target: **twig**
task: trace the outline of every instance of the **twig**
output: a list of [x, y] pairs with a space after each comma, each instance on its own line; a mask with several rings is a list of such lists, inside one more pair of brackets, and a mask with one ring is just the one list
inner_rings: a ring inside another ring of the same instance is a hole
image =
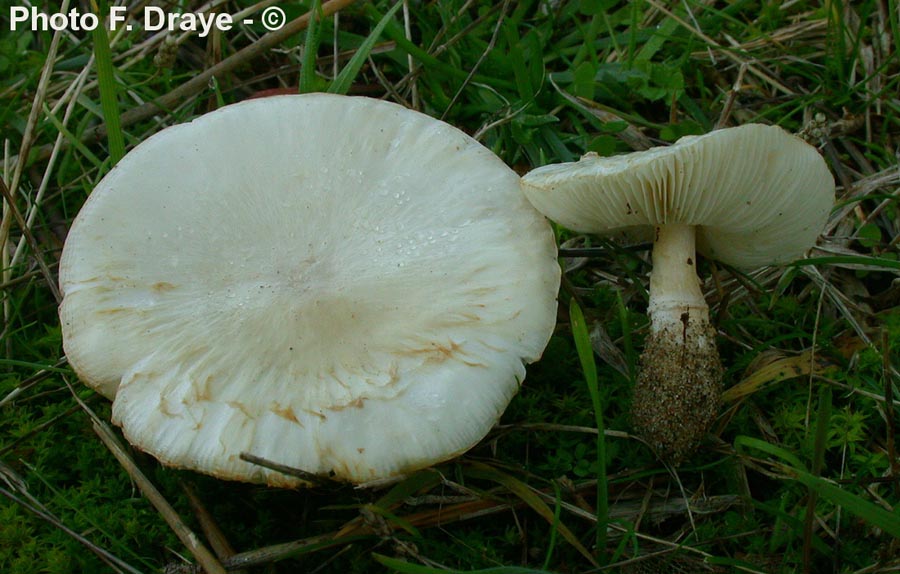
[[[18, 190], [19, 183], [35, 139], [35, 133], [38, 120], [47, 91], [61, 37], [64, 31], [57, 31], [52, 38], [41, 74], [28, 118], [8, 191], [11, 198], [7, 200], [12, 208], [12, 199]], [[0, 224], [0, 250], [5, 250], [8, 235], [11, 224], [11, 219], [5, 217]], [[70, 0], [63, 0], [60, 7], [61, 13], [67, 13]]]
[[[461, 39], [467, 37], [471, 31], [479, 26], [489, 17], [490, 17], [499, 5], [492, 6], [481, 15], [466, 26], [458, 33], [444, 44], [438, 46], [437, 43], [442, 40], [447, 28], [456, 23], [461, 14], [465, 14], [474, 0], [466, 0], [465, 4], [457, 10], [457, 12], [450, 20], [447, 26], [441, 28], [437, 33], [429, 46], [424, 52], [430, 56], [436, 57], [454, 45]], [[410, 84], [414, 83], [422, 70], [422, 66], [416, 66], [408, 72], [395, 84], [394, 89], [399, 90]], [[409, 39], [408, 35], [404, 34], [404, 38]]]
[[[412, 109], [419, 110], [420, 104], [415, 72], [416, 66], [412, 54], [407, 54], [407, 61], [409, 73], [412, 78], [410, 82], [410, 97]], [[404, 32], [408, 40], [412, 41], [412, 35], [408, 0], [403, 0], [403, 8]]]
[[28, 492], [25, 481], [8, 465], [0, 461], [0, 476], [7, 485], [28, 500], [24, 500], [12, 492], [0, 487], [0, 494], [36, 516], [62, 531], [93, 552], [104, 562], [119, 572], [125, 571], [135, 574], [142, 574], [138, 570], [103, 548], [98, 546], [80, 534], [70, 529], [57, 517], [53, 514]]
[[339, 482], [333, 480], [326, 476], [320, 475], [278, 463], [243, 451], [240, 455], [240, 459], [278, 472], [289, 476], [293, 476], [299, 478], [312, 484], [312, 485], [339, 484]]
[[13, 278], [5, 279], [3, 283], [0, 283], [0, 291], [13, 288], [23, 283], [26, 283], [32, 279], [41, 275], [40, 271], [28, 271]]
[[[43, 258], [37, 242], [31, 232], [30, 228], [15, 204], [10, 190], [0, 178], [0, 192], [8, 204], [9, 210], [13, 215], [21, 229], [21, 231], [34, 253], [35, 259], [44, 277], [51, 292], [58, 303], [62, 302], [62, 297], [55, 280], [49, 268]], [[0, 246], [4, 243], [4, 238], [0, 238]], [[6, 230], [8, 233], [8, 226]]]
[[196, 535], [182, 520], [175, 510], [137, 466], [111, 430], [75, 392], [69, 383], [64, 377], [66, 383], [75, 399], [92, 420], [94, 431], [139, 488], [144, 495], [157, 510], [176, 535], [195, 557], [207, 574], [226, 574], [225, 568], [205, 546]]
[[[371, 533], [363, 535], [351, 535], [343, 537], [336, 537], [334, 532], [308, 538], [270, 546], [237, 554], [223, 561], [222, 565], [230, 571], [242, 568], [247, 568], [269, 564], [288, 558], [313, 548], [322, 549], [345, 544], [364, 539], [369, 537]], [[193, 574], [197, 570], [191, 566], [178, 564], [170, 568], [166, 571], [170, 574]]]
[[[56, 165], [56, 161], [63, 143], [67, 140], [61, 130], [57, 136], [38, 188], [25, 217], [28, 227], [32, 228], [47, 189], [52, 179], [51, 175]], [[76, 80], [72, 83], [63, 96], [69, 98], [63, 117], [60, 122], [62, 126], [67, 126], [81, 94], [88, 75], [88, 71], [94, 57], [92, 53], [87, 64]], [[25, 241], [24, 237], [18, 242], [9, 266], [16, 266], [21, 258], [24, 251]], [[45, 116], [51, 116], [49, 109], [46, 105], [44, 106]]]
[[[301, 553], [333, 547], [372, 537], [375, 533], [372, 525], [360, 517], [356, 517], [336, 531], [290, 542], [265, 547], [237, 554], [222, 561], [227, 570], [260, 566], [291, 557]], [[527, 505], [523, 500], [510, 501], [480, 498], [476, 500], [449, 505], [441, 505], [437, 508], [415, 512], [401, 517], [403, 521], [417, 528], [439, 527], [454, 523], [512, 510]], [[740, 503], [739, 497], [723, 495], [709, 498], [703, 501], [693, 501], [683, 498], [678, 498], [652, 505], [649, 512], [656, 517], [666, 517], [684, 514], [686, 507], [704, 514], [720, 512]], [[642, 502], [635, 505], [618, 504], [614, 509], [611, 517], [625, 522], [632, 521], [639, 512]], [[695, 548], [670, 542], [640, 533], [631, 533], [641, 539], [655, 542], [671, 548], [696, 553], [705, 557], [709, 555]], [[564, 502], [562, 508], [571, 513], [590, 522], [596, 522], [596, 515]], [[188, 566], [179, 565], [170, 570], [171, 574], [186, 574], [195, 572]], [[549, 491], [534, 489], [537, 494], [548, 500], [556, 500]], [[574, 487], [578, 489], [594, 489], [596, 481], [589, 481]], [[618, 523], [610, 523], [610, 529], [619, 529]]]
[[[219, 560], [226, 560], [237, 553], [226, 537], [210, 513], [197, 495], [193, 487], [186, 483], [182, 483], [182, 488], [188, 498], [189, 503], [203, 531], [206, 538]], [[240, 571], [235, 571], [231, 574], [240, 574]]]
[[741, 64], [739, 68], [738, 75], [729, 93], [718, 120], [717, 121], [714, 129], [720, 129], [725, 127], [731, 115], [733, 107], [738, 95], [742, 89], [743, 79], [747, 69], [747, 64]]
[[696, 36], [708, 44], [722, 51], [727, 58], [739, 65], [747, 65], [750, 72], [773, 86], [778, 90], [789, 96], [793, 96], [796, 94], [770, 75], [749, 64], [698, 29], [693, 26], [663, 6], [656, 0], [646, 0], [649, 4], [676, 22]]
[[604, 123], [625, 122], [628, 127], [615, 134], [633, 150], [640, 151], [654, 147], [653, 141], [639, 130], [627, 119], [597, 103], [581, 97], [577, 97], [563, 90], [554, 80], [552, 76], [548, 76], [549, 81], [556, 91], [566, 100], [578, 109], [595, 117]]
[[[17, 437], [11, 442], [0, 449], [0, 456], [4, 455], [26, 440], [40, 433], [59, 421], [70, 416], [82, 408], [78, 405], [75, 405], [30, 430], [26, 433]], [[97, 400], [100, 396], [95, 394], [88, 398], [86, 401]]]
[[0, 402], [0, 408], [13, 400], [26, 390], [31, 387], [47, 378], [67, 364], [67, 357], [61, 357], [52, 367], [41, 370], [22, 381], [19, 385], [3, 398]]
[[453, 107], [466, 87], [475, 75], [483, 62], [488, 55], [494, 48], [509, 5], [510, 0], [505, 0], [502, 6], [498, 20], [492, 35], [486, 48], [479, 58], [473, 66], [468, 75], [458, 89], [442, 114], [440, 119], [444, 120], [452, 107]]
[[[311, 16], [309, 12], [290, 22], [279, 30], [267, 33], [257, 41], [193, 77], [189, 80], [161, 97], [125, 112], [121, 117], [121, 124], [123, 128], [146, 119], [159, 112], [165, 112], [173, 106], [198, 93], [207, 87], [211, 78], [221, 76], [242, 65], [258, 57], [307, 27]], [[331, 0], [320, 7], [324, 18], [356, 2], [356, 0]], [[83, 138], [86, 141], [96, 141], [105, 137], [105, 127], [100, 125], [91, 130], [87, 130]]]
[[[307, 27], [311, 15], [307, 13], [287, 23], [281, 30], [269, 32], [253, 43], [198, 74], [176, 88], [162, 96], [123, 113], [120, 118], [120, 124], [123, 129], [129, 126], [147, 119], [158, 113], [167, 113], [207, 87], [211, 79], [225, 74], [257, 58]], [[356, 2], [356, 0], [331, 0], [321, 6], [323, 17], [332, 15]], [[98, 125], [85, 131], [80, 140], [87, 143], [103, 140], [106, 136], [106, 129], [104, 125]], [[39, 160], [48, 159], [54, 145], [50, 144], [41, 147], [36, 155]]]

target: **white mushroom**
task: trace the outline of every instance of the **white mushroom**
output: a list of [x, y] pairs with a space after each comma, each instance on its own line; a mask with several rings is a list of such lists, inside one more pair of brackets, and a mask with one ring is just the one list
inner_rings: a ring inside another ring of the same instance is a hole
[[492, 153], [459, 130], [417, 112], [377, 100], [318, 94], [264, 98], [233, 105], [158, 133], [135, 148], [98, 184], [73, 224], [60, 263], [60, 282], [64, 298], [60, 311], [66, 355], [83, 381], [113, 400], [113, 418], [130, 442], [168, 464], [233, 479], [292, 486], [302, 481], [239, 459], [244, 452], [296, 469], [358, 483], [387, 478], [450, 458], [473, 446], [494, 425], [525, 377], [524, 365], [539, 358], [555, 325], [559, 272], [551, 228], [522, 196], [517, 175]]
[[675, 145], [609, 158], [588, 154], [576, 163], [550, 165], [533, 170], [523, 178], [524, 193], [540, 212], [572, 230], [605, 234], [649, 230], [654, 233], [648, 312], [651, 322], [633, 402], [633, 423], [658, 452], [675, 463], [694, 448], [715, 417], [719, 403], [722, 369], [706, 304], [696, 272], [695, 249], [707, 257], [743, 268], [792, 261], [814, 244], [833, 203], [834, 181], [824, 161], [814, 148], [778, 127], [753, 124], [680, 139]]

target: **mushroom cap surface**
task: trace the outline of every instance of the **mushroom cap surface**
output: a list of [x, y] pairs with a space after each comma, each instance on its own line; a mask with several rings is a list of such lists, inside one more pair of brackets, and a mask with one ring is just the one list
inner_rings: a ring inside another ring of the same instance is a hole
[[458, 129], [400, 106], [366, 98], [316, 94], [247, 100], [162, 131], [137, 146], [97, 185], [71, 227], [60, 262], [61, 318], [66, 355], [81, 380], [113, 400], [113, 419], [131, 443], [168, 464], [231, 479], [294, 487], [303, 481], [239, 459], [244, 452], [307, 472], [356, 483], [383, 479], [443, 461], [470, 448], [493, 427], [525, 376], [524, 364], [538, 360], [555, 326], [559, 271], [552, 229], [522, 196], [518, 176], [491, 152]]
[[708, 257], [743, 268], [792, 261], [813, 245], [824, 224], [834, 202], [834, 181], [824, 161], [815, 148], [777, 126], [750, 124], [716, 131], [700, 136], [685, 136], [672, 145], [608, 158], [589, 153], [578, 162], [548, 165], [532, 171], [522, 178], [524, 192], [533, 205], [549, 218], [575, 231], [605, 234], [620, 232], [639, 233], [641, 227], [671, 224], [697, 225], [697, 250]]

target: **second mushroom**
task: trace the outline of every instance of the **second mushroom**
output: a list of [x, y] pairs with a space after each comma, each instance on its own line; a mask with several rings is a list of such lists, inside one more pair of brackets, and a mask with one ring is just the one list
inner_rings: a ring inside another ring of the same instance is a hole
[[534, 206], [549, 218], [575, 231], [603, 234], [651, 231], [653, 243], [648, 312], [651, 321], [634, 393], [632, 416], [635, 428], [663, 459], [676, 464], [695, 448], [717, 415], [723, 372], [708, 309], [696, 270], [696, 252], [730, 265], [747, 268], [790, 262], [814, 244], [833, 204], [834, 181], [818, 150], [778, 127], [752, 124], [680, 139], [675, 145], [608, 158], [589, 153], [576, 163], [549, 165], [533, 170], [522, 179], [525, 193]]

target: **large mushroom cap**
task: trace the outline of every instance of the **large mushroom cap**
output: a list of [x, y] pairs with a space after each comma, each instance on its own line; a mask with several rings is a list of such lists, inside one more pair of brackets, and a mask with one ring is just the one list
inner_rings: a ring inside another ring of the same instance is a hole
[[794, 259], [815, 243], [834, 202], [834, 181], [822, 157], [813, 147], [778, 127], [752, 124], [720, 130], [701, 136], [686, 136], [671, 146], [607, 158], [588, 153], [580, 162], [550, 165], [533, 170], [523, 178], [523, 189], [534, 206], [548, 217], [575, 231], [610, 233], [642, 226], [677, 224], [697, 226], [697, 248], [703, 255], [732, 265], [744, 267], [783, 263]]
[[71, 227], [60, 265], [64, 346], [70, 363], [84, 381], [114, 401], [113, 418], [131, 442], [168, 464], [234, 479], [295, 486], [299, 480], [240, 460], [243, 451], [287, 466], [358, 483], [384, 478], [450, 458], [476, 443], [495, 423], [525, 376], [524, 364], [538, 359], [554, 327], [559, 276], [552, 231], [521, 195], [518, 176], [489, 151], [455, 128], [416, 112], [376, 100], [316, 94], [267, 98], [239, 103], [163, 131], [134, 148], [98, 185]]

